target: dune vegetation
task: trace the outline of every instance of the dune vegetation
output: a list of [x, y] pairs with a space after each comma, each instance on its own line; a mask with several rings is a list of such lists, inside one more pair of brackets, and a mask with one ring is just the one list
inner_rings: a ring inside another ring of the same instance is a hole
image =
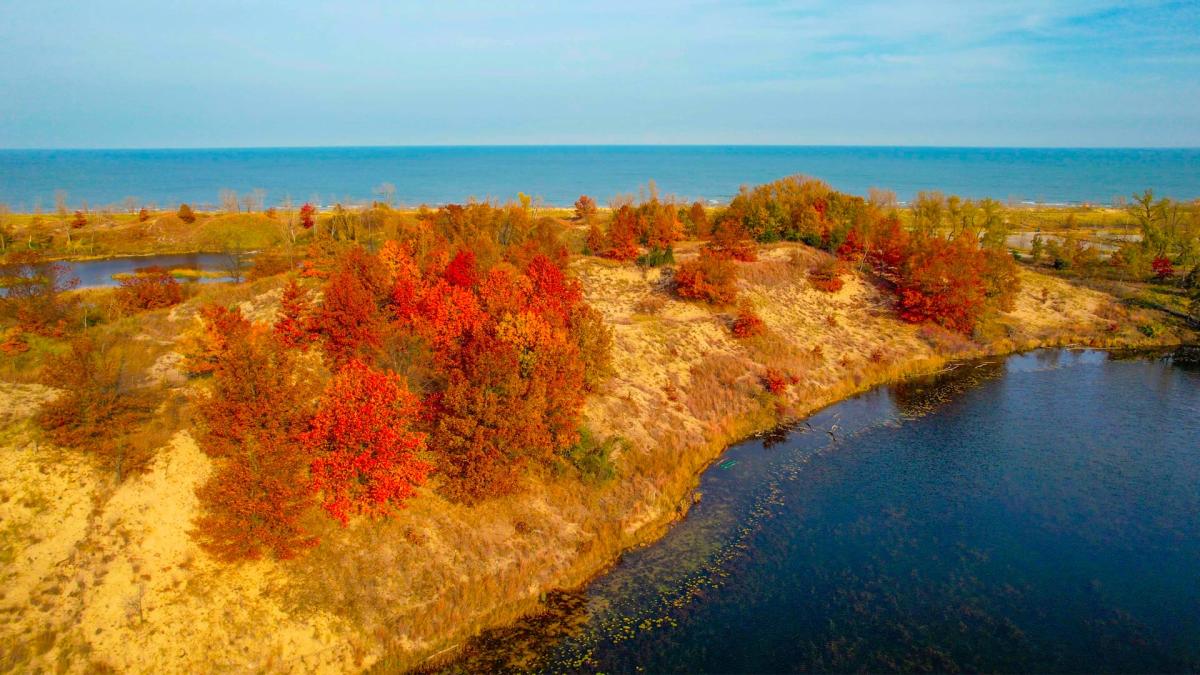
[[[381, 203], [355, 208], [231, 206], [219, 214], [192, 210], [6, 215], [0, 225], [5, 250], [0, 333], [0, 668], [141, 671], [407, 670], [450, 659], [471, 635], [537, 610], [546, 592], [583, 583], [628, 548], [651, 540], [687, 511], [697, 476], [727, 444], [881, 383], [938, 370], [955, 360], [1047, 346], [1148, 347], [1191, 342], [1199, 228], [1196, 207], [1151, 199], [1141, 222], [1136, 206], [1123, 212], [1144, 236], [1097, 264], [1123, 270], [1121, 294], [1042, 253], [1011, 250], [1018, 209], [927, 194], [903, 209], [886, 192], [856, 198], [809, 179], [789, 178], [750, 189], [717, 209], [648, 193], [600, 208], [586, 196], [572, 210], [536, 208], [529, 199], [402, 210]], [[203, 250], [223, 252], [247, 268], [241, 283], [192, 283], [160, 268], [122, 277], [114, 288], [76, 289], [56, 258]]]

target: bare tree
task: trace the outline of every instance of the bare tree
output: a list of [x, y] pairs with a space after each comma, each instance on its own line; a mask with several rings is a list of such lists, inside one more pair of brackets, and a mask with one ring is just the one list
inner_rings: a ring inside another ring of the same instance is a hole
[[896, 193], [890, 190], [872, 187], [868, 189], [868, 202], [879, 208], [884, 209], [896, 208], [897, 203]]
[[396, 191], [396, 187], [392, 183], [384, 182], [375, 189], [375, 193], [379, 196], [381, 201], [390, 207], [394, 205]]
[[10, 230], [8, 221], [11, 211], [8, 205], [4, 203], [0, 203], [0, 253], [6, 253], [13, 240], [14, 233]]
[[128, 196], [123, 199], [123, 207], [126, 212], [132, 214], [136, 213], [138, 209], [138, 198], [133, 196]]
[[59, 189], [54, 192], [55, 211], [59, 216], [64, 217], [68, 215], [67, 194], [66, 190]]
[[239, 211], [239, 199], [236, 191], [226, 188], [222, 188], [219, 192], [218, 196], [221, 210], [231, 214]]

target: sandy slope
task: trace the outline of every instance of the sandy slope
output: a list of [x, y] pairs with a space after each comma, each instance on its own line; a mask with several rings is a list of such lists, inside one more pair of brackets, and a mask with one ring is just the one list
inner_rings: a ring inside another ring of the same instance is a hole
[[[947, 357], [1052, 344], [1144, 344], [1136, 325], [1161, 318], [1116, 307], [1110, 297], [1029, 272], [1015, 311], [1002, 318], [985, 347], [897, 321], [886, 292], [855, 276], [835, 295], [810, 287], [804, 272], [824, 254], [791, 244], [765, 248], [760, 262], [742, 266], [742, 296], [754, 304], [770, 329], [767, 336], [747, 341], [731, 339], [727, 323], [734, 308], [715, 309], [671, 299], [661, 273], [589, 258], [573, 263], [589, 298], [615, 329], [615, 376], [586, 406], [585, 421], [598, 435], [620, 434], [632, 444], [617, 460], [621, 477], [601, 488], [583, 487], [574, 476], [534, 475], [523, 493], [472, 509], [444, 501], [431, 484], [398, 516], [382, 523], [355, 521], [347, 529], [314, 517], [323, 545], [298, 561], [218, 565], [198, 549], [187, 534], [198, 507], [194, 491], [211, 467], [187, 432], [176, 433], [145, 473], [116, 486], [84, 457], [39, 445], [28, 419], [38, 403], [53, 392], [39, 386], [0, 385], [0, 670], [114, 668], [126, 672], [303, 672], [412, 667], [433, 654], [449, 655], [470, 633], [534, 609], [544, 590], [579, 584], [626, 547], [651, 539], [685, 510], [696, 475], [727, 442], [773, 424], [780, 415], [802, 414], [881, 381], [939, 368]], [[785, 369], [801, 379], [786, 398], [767, 396], [759, 379], [768, 366]], [[175, 378], [170, 354], [156, 362], [157, 378], [188, 391], [198, 386]], [[269, 316], [277, 292], [254, 299], [249, 308], [260, 317]], [[189, 326], [187, 307], [173, 311], [181, 326]]]

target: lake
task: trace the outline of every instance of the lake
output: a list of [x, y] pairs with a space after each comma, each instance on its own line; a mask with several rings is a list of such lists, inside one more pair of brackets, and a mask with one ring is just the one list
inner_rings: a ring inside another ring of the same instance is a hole
[[[221, 254], [192, 253], [143, 256], [122, 256], [93, 260], [71, 261], [61, 261], [66, 268], [66, 277], [78, 277], [80, 288], [111, 286], [119, 284], [112, 275], [134, 273], [152, 266], [162, 267], [167, 270], [194, 270], [223, 272], [229, 265], [229, 257]], [[203, 277], [196, 280], [202, 282], [233, 281], [232, 276]]]
[[168, 208], [185, 201], [198, 206], [215, 205], [223, 187], [244, 193], [260, 187], [269, 206], [285, 198], [322, 204], [383, 198], [376, 188], [387, 182], [395, 186], [394, 200], [411, 205], [462, 202], [470, 197], [512, 199], [522, 190], [552, 205], [568, 205], [585, 192], [605, 204], [614, 195], [635, 193], [653, 178], [663, 192], [691, 199], [728, 201], [742, 184], [757, 184], [798, 173], [819, 177], [841, 191], [864, 195], [871, 186], [894, 190], [901, 200], [909, 200], [920, 190], [936, 189], [961, 196], [1058, 203], [1104, 203], [1151, 187], [1162, 195], [1185, 199], [1200, 197], [1200, 149], [1064, 149], [785, 146], [449, 146], [135, 150], [0, 150], [0, 201], [19, 212], [54, 208], [54, 192], [64, 190], [71, 208], [121, 203], [126, 197]]
[[1054, 349], [964, 365], [948, 374], [879, 389], [831, 407], [800, 424], [730, 447], [700, 479], [701, 502], [658, 543], [625, 554], [618, 564], [580, 591], [551, 594], [547, 612], [473, 641], [453, 670], [712, 672], [846, 671], [1158, 672], [1200, 670], [1200, 371], [1173, 364], [1169, 358]]

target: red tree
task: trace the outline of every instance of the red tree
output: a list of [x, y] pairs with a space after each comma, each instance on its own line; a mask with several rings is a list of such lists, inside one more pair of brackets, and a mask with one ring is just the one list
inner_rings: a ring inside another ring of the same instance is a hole
[[425, 449], [425, 434], [411, 430], [420, 409], [420, 403], [395, 373], [375, 371], [357, 360], [351, 360], [341, 369], [327, 388], [310, 429], [301, 436], [305, 450], [313, 455], [311, 465], [313, 489], [322, 495], [322, 506], [344, 525], [351, 514], [384, 515], [413, 495], [415, 487], [423, 483], [432, 467], [416, 456]]
[[300, 208], [299, 213], [302, 227], [305, 229], [310, 229], [315, 225], [316, 219], [316, 209], [311, 203], [306, 203]]
[[225, 325], [238, 326], [212, 358], [212, 394], [198, 405], [202, 425], [199, 439], [202, 449], [218, 463], [210, 479], [196, 491], [205, 510], [197, 522], [196, 534], [203, 548], [223, 560], [252, 559], [269, 553], [283, 560], [317, 543], [302, 527], [301, 518], [312, 503], [304, 454], [297, 452], [298, 438], [308, 417], [310, 391], [293, 373], [293, 364], [287, 350], [262, 325], [250, 325], [236, 310], [228, 314], [214, 312], [210, 315]]
[[1159, 255], [1154, 258], [1151, 263], [1152, 270], [1156, 278], [1160, 280], [1164, 280], [1173, 277], [1175, 273], [1172, 261], [1167, 256]]
[[610, 249], [606, 252], [607, 257], [623, 261], [633, 260], [638, 257], [639, 223], [636, 211], [630, 205], [623, 205], [615, 212], [609, 225], [608, 240]]
[[183, 295], [181, 285], [162, 267], [151, 267], [139, 271], [132, 276], [121, 279], [115, 295], [118, 304], [126, 311], [131, 312], [156, 309], [172, 306], [182, 301]]
[[307, 292], [299, 286], [295, 279], [289, 279], [288, 283], [284, 288], [280, 303], [280, 309], [278, 317], [273, 326], [274, 333], [284, 346], [291, 348], [299, 348], [307, 346], [312, 337], [307, 326], [307, 316], [310, 310]]
[[901, 317], [910, 322], [931, 321], [950, 329], [965, 333], [971, 332], [985, 307], [985, 286], [981, 274], [984, 263], [982, 254], [965, 235], [950, 242], [937, 236], [926, 236], [912, 243], [912, 251], [905, 263], [897, 287]]

